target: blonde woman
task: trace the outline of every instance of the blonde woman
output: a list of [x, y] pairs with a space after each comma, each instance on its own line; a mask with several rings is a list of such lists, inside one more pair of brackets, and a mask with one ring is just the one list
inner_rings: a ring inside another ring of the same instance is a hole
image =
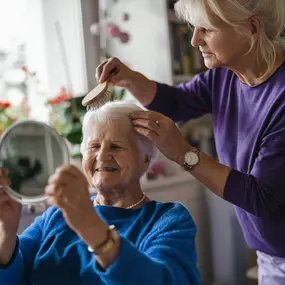
[[[129, 69], [116, 58], [103, 62], [97, 69], [97, 75], [100, 81], [104, 81], [112, 70], [116, 69], [117, 73], [112, 79], [113, 84], [127, 88], [140, 102], [153, 111], [136, 113], [132, 117], [137, 132], [147, 137], [154, 142], [161, 152], [174, 161], [182, 165], [213, 192], [236, 206], [236, 213], [249, 248], [257, 250], [259, 267], [259, 284], [285, 284], [285, 129], [285, 46], [281, 36], [285, 15], [285, 0], [179, 0], [175, 6], [178, 16], [193, 26], [192, 45], [200, 48], [205, 64], [209, 70], [196, 76], [191, 82], [172, 87], [152, 81], [140, 74]], [[212, 113], [216, 146], [220, 162], [215, 161], [186, 142], [176, 128], [172, 120], [186, 121], [207, 113]]]

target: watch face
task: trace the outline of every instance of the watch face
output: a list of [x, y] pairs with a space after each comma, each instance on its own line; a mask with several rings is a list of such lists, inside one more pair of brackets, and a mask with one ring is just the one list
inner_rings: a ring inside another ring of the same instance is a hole
[[191, 152], [191, 151], [187, 153], [186, 152], [185, 158], [185, 162], [191, 166], [195, 165], [199, 162], [199, 158], [197, 154], [195, 152]]

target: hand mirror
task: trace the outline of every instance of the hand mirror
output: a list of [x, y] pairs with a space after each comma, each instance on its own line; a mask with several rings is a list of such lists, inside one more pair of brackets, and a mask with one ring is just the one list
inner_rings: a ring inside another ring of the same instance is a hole
[[9, 172], [8, 176], [11, 181], [11, 185], [4, 188], [11, 197], [22, 204], [30, 205], [36, 203], [46, 200], [44, 189], [48, 182], [49, 177], [54, 173], [57, 167], [69, 163], [69, 150], [63, 138], [51, 127], [44, 123], [28, 120], [16, 122], [4, 132], [0, 139], [0, 167], [7, 168]]

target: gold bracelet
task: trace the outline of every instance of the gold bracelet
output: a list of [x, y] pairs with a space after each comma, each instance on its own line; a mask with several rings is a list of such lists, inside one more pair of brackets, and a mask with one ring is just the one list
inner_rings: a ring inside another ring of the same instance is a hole
[[101, 244], [98, 246], [92, 246], [90, 245], [87, 247], [88, 251], [93, 253], [96, 255], [104, 254], [104, 253], [108, 252], [113, 249], [120, 237], [120, 235], [114, 225], [110, 225], [108, 228], [107, 233], [107, 237], [105, 241]]

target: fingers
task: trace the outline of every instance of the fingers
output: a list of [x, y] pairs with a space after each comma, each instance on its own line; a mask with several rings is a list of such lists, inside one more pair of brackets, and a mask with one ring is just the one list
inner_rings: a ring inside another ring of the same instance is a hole
[[56, 173], [67, 173], [72, 176], [76, 178], [81, 174], [80, 170], [76, 167], [75, 166], [70, 164], [71, 165], [64, 165], [60, 167], [59, 166], [56, 170]]
[[0, 188], [2, 188], [11, 184], [11, 182], [8, 177], [8, 169], [4, 168], [0, 168]]
[[120, 67], [117, 67], [111, 74], [111, 76], [109, 82], [110, 84], [115, 86], [117, 82], [121, 80], [120, 69]]
[[2, 188], [0, 188], [0, 196], [8, 196], [8, 195], [4, 189]]
[[132, 121], [133, 126], [134, 126], [136, 131], [141, 134], [152, 140], [156, 139], [159, 135], [163, 121], [167, 118], [159, 113], [151, 111], [139, 111], [131, 114], [130, 113], [130, 117]]
[[159, 137], [157, 133], [149, 129], [142, 127], [134, 127], [136, 132], [152, 141], [153, 142], [155, 142], [158, 138]]
[[62, 196], [63, 192], [64, 188], [63, 190], [64, 185], [62, 184], [58, 184], [56, 185], [47, 185], [45, 188], [45, 194], [48, 196], [58, 196], [58, 197]]
[[74, 196], [75, 192], [79, 191], [78, 187], [84, 187], [88, 189], [88, 184], [87, 180], [84, 175], [79, 169], [72, 165], [66, 165], [58, 168], [54, 174], [49, 178], [48, 184], [45, 188], [45, 192], [47, 196], [52, 197], [56, 197], [56, 199], [64, 200], [69, 198], [64, 196]]
[[0, 168], [0, 176], [8, 176], [8, 169], [4, 168]]
[[100, 78], [103, 70], [104, 65], [106, 65], [108, 61], [109, 60], [105, 60], [104, 62], [99, 65], [96, 69], [96, 73], [95, 76], [98, 82], [100, 82]]
[[68, 173], [56, 173], [50, 177], [48, 181], [48, 185], [54, 184], [52, 185], [58, 184], [65, 185], [69, 183], [75, 178]]
[[46, 194], [48, 198], [47, 201], [49, 205], [54, 205], [57, 207], [61, 208], [69, 204], [67, 200], [68, 200], [68, 196], [64, 193], [66, 192], [65, 185], [60, 185], [60, 184], [58, 185], [49, 185], [45, 187], [45, 194]]
[[6, 192], [3, 188], [0, 188], [0, 205], [6, 202], [11, 201], [11, 198]]
[[99, 82], [102, 83], [109, 79], [112, 74], [112, 78], [111, 81], [114, 82], [115, 78], [117, 81], [118, 77], [115, 76], [119, 74], [121, 62], [116, 58], [112, 58], [108, 60], [107, 60], [100, 65], [99, 64], [98, 70], [98, 74], [96, 69], [96, 73], [99, 79]]
[[132, 123], [135, 128], [143, 128], [151, 131], [155, 133], [156, 136], [159, 136], [159, 124], [151, 120], [147, 119], [136, 119], [132, 121]]
[[49, 184], [53, 184], [57, 183], [64, 184], [70, 183], [71, 178], [72, 179], [76, 179], [78, 177], [79, 171], [75, 166], [71, 165], [65, 165], [56, 169], [55, 173], [49, 178], [48, 182]]
[[2, 188], [11, 184], [11, 182], [7, 175], [8, 175], [8, 170], [6, 169], [0, 168], [0, 188]]
[[2, 188], [6, 186], [8, 186], [12, 183], [11, 182], [8, 178], [9, 177], [0, 177], [0, 188]]
[[151, 111], [136, 111], [138, 112], [134, 112], [129, 115], [132, 120], [141, 119], [145, 119], [153, 121], [153, 122], [165, 120], [167, 117], [157, 112]]
[[62, 199], [59, 199], [54, 196], [48, 196], [47, 203], [50, 205], [52, 205], [58, 208], [62, 208], [64, 205], [62, 201]]
[[76, 197], [67, 195], [66, 191], [69, 191], [67, 190], [65, 185], [49, 185], [45, 187], [45, 194], [46, 194], [48, 198], [47, 201], [49, 205], [54, 205], [59, 208], [63, 208], [76, 209], [76, 207], [72, 204], [77, 201]]
[[[4, 189], [4, 187], [10, 185], [11, 183], [11, 182], [8, 177], [7, 174], [8, 176], [8, 169], [2, 168], [0, 168], [0, 196], [1, 198], [5, 197], [8, 198], [6, 197], [10, 198], [9, 197]], [[1, 204], [1, 200], [0, 198], [0, 202]]]

